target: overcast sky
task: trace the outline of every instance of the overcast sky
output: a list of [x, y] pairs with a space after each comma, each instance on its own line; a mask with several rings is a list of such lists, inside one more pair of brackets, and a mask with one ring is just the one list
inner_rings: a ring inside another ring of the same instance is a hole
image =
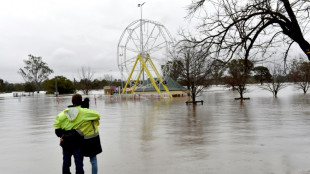
[[143, 18], [155, 21], [164, 25], [170, 32], [174, 38], [180, 28], [190, 28], [192, 24], [188, 20], [184, 20], [187, 13], [186, 7], [191, 3], [191, 0], [83, 0], [1, 0], [0, 5], [0, 56], [1, 60], [0, 67], [0, 78], [11, 83], [23, 82], [23, 80], [17, 72], [19, 68], [24, 67], [23, 60], [28, 59], [28, 55], [41, 56], [43, 59], [54, 72], [50, 77], [51, 78], [57, 75], [63, 75], [70, 79], [78, 78], [78, 69], [84, 66], [92, 68], [95, 73], [95, 78], [101, 78], [106, 74], [112, 74], [116, 79], [120, 77], [117, 64], [117, 45], [121, 35], [125, 28], [132, 22], [140, 18], [140, 9], [136, 4], [146, 2], [143, 6]]

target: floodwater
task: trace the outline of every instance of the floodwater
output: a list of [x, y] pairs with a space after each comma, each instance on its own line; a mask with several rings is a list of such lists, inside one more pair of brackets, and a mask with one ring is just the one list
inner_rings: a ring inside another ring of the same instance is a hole
[[[254, 87], [244, 96], [252, 99], [242, 102], [233, 99], [239, 95], [222, 87], [211, 89], [198, 99], [204, 99], [203, 105], [185, 105], [186, 97], [162, 100], [147, 98], [140, 98], [140, 100], [120, 100], [114, 97], [111, 98], [97, 94], [95, 104], [94, 95], [90, 95], [91, 100], [90, 107], [98, 111], [101, 115], [101, 123], [99, 128], [103, 151], [98, 157], [99, 173], [114, 174], [242, 174], [310, 174], [310, 111], [309, 107], [310, 101], [309, 94], [305, 95], [291, 87], [285, 89], [279, 92], [279, 97], [275, 100], [270, 93]], [[10, 174], [50, 174], [61, 173], [62, 154], [58, 139], [54, 133], [53, 122], [57, 114], [70, 104], [71, 96], [60, 96], [58, 105], [57, 98], [45, 94], [21, 97], [14, 97], [10, 94], [0, 94], [0, 130], [1, 134], [0, 149], [0, 167], [1, 173]], [[89, 159], [84, 157], [85, 172], [91, 174]], [[74, 162], [72, 169], [74, 174]]]

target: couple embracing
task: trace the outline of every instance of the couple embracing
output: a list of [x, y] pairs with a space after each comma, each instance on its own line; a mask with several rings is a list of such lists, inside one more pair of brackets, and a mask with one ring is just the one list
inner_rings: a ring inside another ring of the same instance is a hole
[[70, 174], [71, 158], [74, 155], [74, 159], [76, 168], [76, 174], [84, 174], [83, 163], [83, 156], [90, 157], [90, 161], [92, 166], [92, 174], [97, 174], [98, 170], [97, 163], [97, 159], [96, 155], [102, 152], [102, 151], [98, 129], [100, 117], [99, 113], [93, 110], [89, 109], [89, 99], [85, 98], [83, 102], [81, 94], [74, 94], [72, 97], [72, 105], [69, 106], [57, 116], [54, 122], [54, 126], [56, 135], [60, 138], [60, 144], [62, 148], [63, 152], [63, 159], [62, 174]]

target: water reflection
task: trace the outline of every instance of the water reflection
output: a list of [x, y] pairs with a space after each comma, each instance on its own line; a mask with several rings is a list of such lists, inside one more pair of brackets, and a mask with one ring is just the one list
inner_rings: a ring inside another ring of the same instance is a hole
[[[186, 98], [180, 98], [160, 100], [155, 98], [141, 98], [137, 100], [124, 100], [114, 97], [97, 96], [96, 100], [90, 95], [90, 107], [101, 113], [101, 123], [99, 127], [102, 141], [103, 153], [98, 156], [100, 173], [152, 174], [163, 173], [177, 173], [181, 174], [196, 173], [228, 173], [232, 174], [249, 173], [309, 173], [310, 169], [308, 162], [310, 158], [310, 140], [308, 136], [310, 132], [309, 106], [310, 102], [308, 95], [301, 95], [294, 93], [275, 99], [267, 94], [248, 93], [251, 99], [241, 102], [233, 99], [238, 94], [224, 90], [205, 93], [200, 99], [204, 100], [204, 105], [185, 105]], [[49, 174], [61, 172], [61, 149], [58, 145], [59, 141], [55, 135], [52, 125], [56, 115], [66, 107], [71, 101], [71, 96], [61, 96], [58, 102], [56, 97], [45, 95], [36, 95], [19, 98], [5, 97], [0, 98], [0, 130], [3, 136], [0, 142], [0, 167], [2, 173], [44, 173]], [[90, 165], [85, 158], [85, 170], [90, 172]]]

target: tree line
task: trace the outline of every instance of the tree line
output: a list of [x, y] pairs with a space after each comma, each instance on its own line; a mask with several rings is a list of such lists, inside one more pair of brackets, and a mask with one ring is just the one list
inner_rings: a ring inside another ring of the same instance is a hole
[[[241, 100], [246, 90], [246, 84], [260, 83], [264, 89], [269, 90], [276, 98], [278, 91], [286, 86], [285, 82], [292, 82], [297, 84], [298, 88], [302, 90], [305, 95], [310, 87], [310, 63], [302, 59], [294, 59], [285, 69], [281, 66], [275, 63], [268, 67], [260, 65], [255, 67], [255, 62], [244, 59], [233, 59], [227, 63], [219, 59], [207, 59], [205, 53], [196, 48], [188, 47], [180, 47], [175, 57], [172, 61], [168, 61], [165, 65], [163, 75], [168, 76], [177, 81], [183, 86], [186, 86], [193, 101], [201, 94], [203, 90], [211, 85], [225, 85], [239, 92]], [[26, 82], [13, 84], [0, 79], [0, 92], [7, 92], [18, 91], [33, 92], [43, 90], [48, 94], [54, 94], [56, 91], [60, 94], [69, 94], [80, 90], [87, 94], [91, 90], [103, 89], [104, 86], [122, 86], [123, 81], [114, 79], [111, 75], [107, 75], [101, 80], [97, 79], [93, 79], [93, 74], [90, 68], [81, 68], [79, 80], [71, 80], [63, 76], [57, 76], [48, 80], [48, 75], [53, 71], [42, 60], [42, 58], [29, 55], [29, 60], [25, 61], [26, 65], [21, 73], [21, 68], [19, 72], [23, 76], [29, 76], [24, 78]], [[39, 73], [29, 73], [35, 71], [44, 73], [33, 78]], [[44, 70], [46, 68], [49, 70]]]
[[[57, 80], [57, 89], [60, 95], [61, 94], [70, 94], [74, 93], [79, 90], [83, 91], [84, 90], [85, 90], [83, 83], [86, 80], [77, 81], [71, 80], [63, 76], [55, 76], [57, 77], [43, 81], [41, 87], [40, 85], [39, 90], [44, 91], [48, 94], [54, 94], [56, 91], [56, 78]], [[36, 92], [37, 86], [36, 88], [35, 83], [28, 82], [22, 83], [10, 83], [1, 79], [0, 80], [0, 93], [8, 93], [16, 91], [32, 92]], [[104, 79], [100, 80], [99, 79], [95, 79], [90, 82], [90, 87], [89, 85], [88, 91], [94, 90], [98, 90], [103, 89], [104, 86], [121, 86], [122, 82], [118, 79], [113, 79], [112, 81]]]
[[203, 90], [211, 85], [225, 85], [240, 93], [240, 99], [244, 99], [244, 93], [247, 93], [247, 84], [260, 84], [262, 88], [273, 93], [274, 97], [277, 97], [277, 92], [287, 86], [287, 83], [295, 83], [298, 89], [301, 89], [305, 95], [310, 87], [310, 62], [303, 59], [293, 59], [285, 69], [284, 66], [274, 63], [269, 63], [269, 67], [261, 65], [255, 66], [255, 62], [245, 59], [234, 59], [226, 63], [224, 61], [217, 59], [206, 59], [205, 54], [200, 51], [193, 53], [194, 48], [187, 47], [187, 49], [183, 49], [178, 52], [178, 56], [172, 61], [170, 61], [165, 65], [169, 67], [164, 74], [174, 79], [183, 86], [186, 86], [190, 93], [190, 95], [193, 101], [201, 94]]
[[93, 79], [94, 72], [89, 68], [82, 67], [78, 72], [79, 80], [72, 79], [73, 81], [63, 76], [57, 76], [49, 80], [49, 75], [53, 73], [53, 70], [43, 61], [41, 57], [37, 57], [30, 54], [27, 59], [24, 60], [25, 66], [17, 71], [23, 78], [25, 81], [25, 83], [9, 83], [0, 78], [0, 92], [11, 92], [16, 91], [35, 92], [39, 93], [40, 90], [44, 90], [48, 94], [54, 94], [56, 91], [60, 94], [67, 94], [74, 93], [78, 90], [84, 91], [82, 92], [87, 95], [90, 90], [96, 90], [103, 89], [104, 86], [121, 86], [121, 80], [117, 80], [112, 77], [112, 75], [104, 75], [103, 80], [97, 79]]

